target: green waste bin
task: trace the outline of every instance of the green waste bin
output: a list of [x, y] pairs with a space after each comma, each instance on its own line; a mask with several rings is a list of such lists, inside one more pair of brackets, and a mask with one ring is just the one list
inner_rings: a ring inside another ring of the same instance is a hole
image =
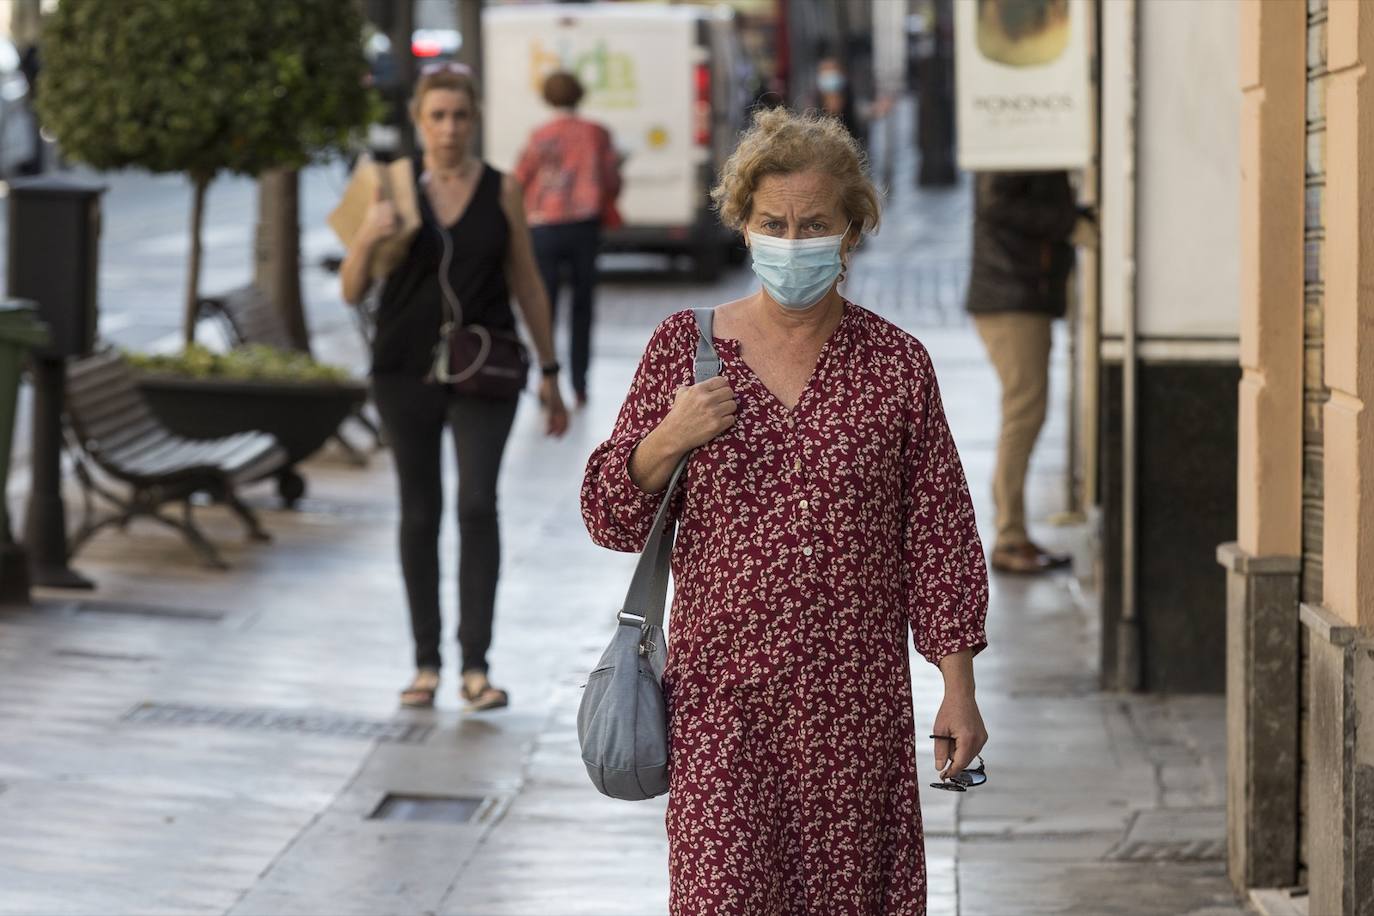
[[29, 574], [27, 558], [22, 548], [13, 538], [6, 495], [12, 450], [14, 426], [21, 369], [31, 349], [49, 346], [49, 334], [47, 326], [37, 318], [37, 306], [31, 301], [19, 299], [0, 299], [0, 604], [29, 603]]

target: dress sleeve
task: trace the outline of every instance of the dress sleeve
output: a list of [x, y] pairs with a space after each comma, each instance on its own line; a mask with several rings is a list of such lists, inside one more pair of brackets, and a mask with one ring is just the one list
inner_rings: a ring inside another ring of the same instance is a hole
[[903, 591], [917, 651], [936, 666], [946, 656], [969, 648], [976, 654], [986, 647], [985, 622], [988, 597], [988, 582], [983, 550], [964, 472], [944, 413], [934, 368], [923, 346], [918, 353], [919, 375], [916, 391], [910, 402], [904, 461]]
[[[632, 453], [646, 435], [659, 424], [671, 408], [677, 389], [692, 382], [692, 342], [684, 338], [682, 314], [665, 319], [650, 338], [610, 437], [593, 451], [588, 461], [581, 492], [581, 508], [584, 521], [595, 544], [614, 550], [636, 553], [642, 549], [663, 496], [645, 492], [631, 479], [628, 468]], [[689, 314], [686, 318], [695, 336], [695, 326]]]

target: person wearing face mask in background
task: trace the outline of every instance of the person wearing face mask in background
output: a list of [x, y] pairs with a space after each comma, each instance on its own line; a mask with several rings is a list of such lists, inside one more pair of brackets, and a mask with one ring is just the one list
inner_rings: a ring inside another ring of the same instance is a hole
[[869, 141], [869, 128], [872, 122], [888, 115], [892, 102], [887, 96], [881, 96], [871, 102], [860, 101], [840, 59], [831, 54], [818, 61], [816, 73], [816, 91], [810, 107], [839, 120], [853, 137], [866, 149]]
[[918, 340], [839, 294], [853, 248], [879, 224], [879, 203], [859, 145], [835, 118], [776, 109], [757, 112], [712, 193], [724, 224], [745, 234], [761, 289], [712, 310], [710, 341], [720, 362], [719, 376], [693, 384], [700, 329], [691, 310], [671, 315], [653, 333], [610, 437], [589, 458], [582, 491], [582, 516], [595, 542], [618, 551], [641, 551], [677, 462], [690, 455], [684, 486], [675, 494], [674, 595], [663, 685], [669, 709], [669, 913], [773, 916], [810, 911], [845, 916], [924, 912], [926, 887], [907, 639], [944, 675], [944, 695], [931, 730], [936, 772], [952, 778], [972, 763], [988, 739], [974, 695], [973, 656], [986, 646], [987, 575], [967, 484], [944, 414], [931, 358]]

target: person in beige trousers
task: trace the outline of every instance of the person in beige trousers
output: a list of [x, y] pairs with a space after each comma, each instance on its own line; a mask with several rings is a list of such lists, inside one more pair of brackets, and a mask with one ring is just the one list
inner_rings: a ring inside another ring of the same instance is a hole
[[1047, 413], [1052, 322], [1066, 313], [1067, 280], [1073, 264], [1073, 249], [1069, 240], [1080, 214], [1066, 172], [980, 173], [976, 180], [972, 269], [966, 304], [1001, 383], [1001, 424], [994, 477], [996, 537], [989, 562], [993, 569], [1012, 573], [1040, 573], [1068, 565], [1068, 557], [1049, 553], [1031, 541], [1026, 528], [1024, 489], [1029, 460]]

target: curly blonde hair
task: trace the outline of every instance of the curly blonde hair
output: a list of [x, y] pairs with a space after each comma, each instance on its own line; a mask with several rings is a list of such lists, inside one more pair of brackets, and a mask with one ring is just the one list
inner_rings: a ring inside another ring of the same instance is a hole
[[846, 217], [852, 220], [860, 235], [877, 231], [880, 220], [879, 194], [868, 174], [867, 157], [857, 142], [837, 119], [812, 111], [797, 113], [781, 107], [756, 111], [750, 128], [742, 133], [735, 149], [724, 165], [711, 197], [723, 223], [732, 230], [742, 230], [750, 218], [754, 194], [760, 181], [766, 176], [816, 170], [833, 179]]

